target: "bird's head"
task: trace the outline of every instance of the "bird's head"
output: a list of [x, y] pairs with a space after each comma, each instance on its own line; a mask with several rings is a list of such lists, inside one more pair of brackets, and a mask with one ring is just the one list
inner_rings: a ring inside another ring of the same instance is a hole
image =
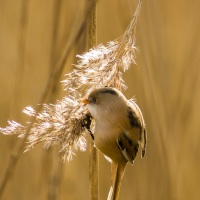
[[116, 111], [120, 106], [123, 101], [122, 100], [123, 96], [121, 92], [118, 90], [114, 88], [110, 87], [106, 87], [98, 89], [97, 89], [93, 91], [89, 94], [88, 98], [83, 100], [82, 102], [88, 105], [88, 108], [92, 116], [97, 119], [100, 117], [106, 117], [107, 114], [111, 114], [112, 111], [116, 112]]

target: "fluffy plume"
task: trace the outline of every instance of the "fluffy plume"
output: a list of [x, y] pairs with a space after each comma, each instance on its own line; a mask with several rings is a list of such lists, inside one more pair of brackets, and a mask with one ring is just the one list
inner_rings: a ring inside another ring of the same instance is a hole
[[[118, 39], [109, 43], [105, 46], [101, 44], [85, 53], [78, 56], [78, 61], [72, 72], [66, 75], [66, 79], [62, 81], [66, 95], [63, 99], [56, 102], [56, 104], [44, 104], [41, 112], [37, 114], [35, 110], [31, 107], [27, 107], [22, 111], [31, 117], [35, 116], [36, 120], [28, 134], [27, 140], [28, 144], [25, 151], [27, 151], [39, 144], [42, 143], [46, 149], [55, 144], [60, 145], [60, 152], [63, 160], [70, 160], [76, 149], [85, 150], [86, 146], [86, 141], [85, 137], [88, 121], [86, 121], [87, 111], [86, 107], [82, 104], [80, 100], [88, 95], [89, 92], [97, 88], [107, 86], [112, 86], [121, 90], [126, 87], [122, 78], [121, 70], [126, 71], [129, 67], [131, 63], [135, 63], [135, 51], [136, 51], [134, 34], [136, 25], [137, 18], [141, 4], [141, 0], [138, 6], [129, 26], [123, 35]], [[0, 128], [0, 132], [6, 135], [10, 135], [17, 134], [20, 138], [25, 136], [29, 122], [27, 122], [27, 126], [23, 126], [18, 123], [13, 121], [8, 121], [9, 125], [5, 128]]]

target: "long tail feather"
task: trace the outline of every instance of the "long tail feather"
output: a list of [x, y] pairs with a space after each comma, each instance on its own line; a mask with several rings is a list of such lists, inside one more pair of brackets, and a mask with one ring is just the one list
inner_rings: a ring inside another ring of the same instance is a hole
[[119, 199], [119, 195], [120, 191], [121, 183], [124, 173], [127, 162], [120, 163], [120, 164], [113, 162], [112, 163], [112, 170], [111, 168], [112, 174], [112, 185], [109, 192], [107, 200], [117, 200]]

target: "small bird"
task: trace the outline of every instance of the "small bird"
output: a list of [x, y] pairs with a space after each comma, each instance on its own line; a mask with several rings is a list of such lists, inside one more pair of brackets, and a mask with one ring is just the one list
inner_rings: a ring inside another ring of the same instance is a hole
[[125, 96], [121, 92], [115, 88], [111, 87], [104, 87], [93, 91], [89, 94], [88, 98], [83, 100], [83, 103], [87, 105], [90, 113], [94, 119], [95, 123], [94, 138], [94, 144], [96, 148], [100, 150], [109, 161], [111, 161], [112, 181], [112, 185], [108, 197], [109, 200], [118, 200], [121, 183], [126, 166], [128, 162], [133, 163], [138, 151], [139, 145], [141, 146], [142, 150], [141, 157], [143, 158], [145, 154], [146, 149], [147, 137], [146, 128], [142, 113], [140, 109], [137, 105], [134, 100], [127, 100]]

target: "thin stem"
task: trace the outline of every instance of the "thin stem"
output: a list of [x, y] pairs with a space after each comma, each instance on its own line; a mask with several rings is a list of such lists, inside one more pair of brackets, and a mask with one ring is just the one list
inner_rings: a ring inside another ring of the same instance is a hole
[[[22, 4], [21, 8], [20, 25], [19, 23], [20, 28], [19, 43], [19, 58], [18, 69], [16, 77], [16, 82], [15, 87], [13, 101], [11, 106], [14, 108], [14, 102], [18, 104], [19, 104], [20, 98], [20, 94], [18, 84], [21, 88], [22, 84], [23, 76], [25, 61], [26, 41], [27, 27], [28, 9], [29, 1], [24, 1]], [[0, 200], [7, 182], [16, 163], [19, 152], [21, 148], [19, 147], [23, 146], [24, 141], [25, 143], [24, 139], [20, 141], [19, 141], [17, 145], [15, 147], [13, 151], [10, 156], [7, 166], [4, 173], [3, 173], [0, 184]]]
[[[94, 144], [91, 138], [90, 139], [90, 149], [89, 154], [90, 152], [89, 163], [89, 199], [92, 200], [98, 200], [98, 182], [99, 176], [98, 178], [99, 170], [99, 155], [98, 151], [94, 146]], [[95, 6], [90, 16], [89, 20], [88, 35], [89, 33], [88, 44], [89, 49], [95, 46], [96, 44], [96, 8]], [[96, 5], [96, 0], [94, 0], [94, 1]]]
[[78, 39], [80, 35], [82, 30], [86, 24], [90, 13], [94, 6], [94, 2], [90, 1], [85, 11], [85, 15], [75, 31], [75, 34], [71, 34], [71, 36], [69, 39], [62, 56], [60, 60], [50, 76], [47, 84], [40, 99], [38, 107], [36, 109], [36, 115], [31, 118], [30, 123], [26, 130], [26, 132], [22, 140], [19, 140], [19, 141], [14, 148], [13, 152], [12, 152], [4, 173], [1, 179], [0, 186], [0, 198], [1, 198], [9, 178], [16, 165], [17, 162], [23, 150], [25, 141], [26, 141], [30, 131], [37, 118], [38, 114], [42, 108], [43, 104], [46, 100], [48, 96], [48, 95], [57, 84], [63, 70], [65, 62], [68, 57], [73, 45]]
[[[61, 179], [64, 173], [63, 166], [61, 162], [53, 162], [58, 159], [58, 155], [55, 148], [51, 147], [47, 153], [44, 155], [48, 157], [46, 159], [50, 158], [51, 159], [51, 165], [47, 167], [50, 168], [49, 174], [48, 175], [47, 190], [47, 199], [50, 200], [56, 200], [58, 197], [58, 192], [60, 187]], [[53, 26], [52, 34], [51, 49], [50, 64], [51, 62], [50, 69], [50, 73], [54, 69], [56, 61], [55, 56], [56, 50], [55, 45], [56, 47], [57, 36], [57, 32], [59, 28], [59, 21], [61, 6], [61, 0], [58, 0], [54, 2], [54, 7], [52, 20]], [[54, 102], [56, 101], [56, 97], [58, 94], [59, 88], [56, 84], [54, 88], [53, 87], [50, 96], [49, 97], [50, 102]], [[48, 161], [47, 164], [45, 161], [43, 170], [46, 170], [47, 165], [49, 165]], [[50, 153], [50, 157], [46, 155]]]

